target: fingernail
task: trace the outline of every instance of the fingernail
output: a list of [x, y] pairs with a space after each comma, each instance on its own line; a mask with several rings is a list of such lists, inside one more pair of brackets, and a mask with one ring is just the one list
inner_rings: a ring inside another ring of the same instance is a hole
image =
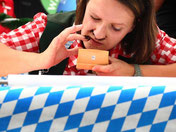
[[81, 27], [84, 25], [81, 24], [79, 25], [75, 25]]

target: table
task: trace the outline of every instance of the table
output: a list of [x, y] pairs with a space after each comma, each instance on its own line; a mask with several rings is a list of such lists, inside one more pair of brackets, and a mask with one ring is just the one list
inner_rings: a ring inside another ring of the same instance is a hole
[[[155, 78], [133, 77], [109, 77], [65, 76], [31, 76], [9, 76], [9, 85], [0, 87], [0, 131], [10, 131], [31, 132], [36, 131], [49, 132], [69, 131], [74, 132], [89, 132], [93, 131], [98, 132], [102, 132], [106, 131], [111, 132], [116, 132], [120, 131], [127, 132], [140, 131], [138, 132], [158, 131], [175, 132], [176, 128], [176, 87], [175, 82], [176, 78]], [[22, 78], [28, 82], [24, 83], [20, 82]]]

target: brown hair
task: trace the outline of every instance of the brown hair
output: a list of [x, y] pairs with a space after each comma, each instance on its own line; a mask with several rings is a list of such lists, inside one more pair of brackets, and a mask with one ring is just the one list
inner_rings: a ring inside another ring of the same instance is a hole
[[[128, 7], [134, 13], [135, 17], [134, 24], [135, 26], [132, 32], [128, 33], [123, 40], [121, 46], [126, 53], [129, 54], [133, 54], [133, 56], [132, 58], [134, 63], [142, 64], [143, 63], [147, 61], [151, 55], [151, 54], [155, 47], [156, 36], [157, 32], [157, 27], [155, 21], [155, 16], [154, 5], [153, 0], [116, 0]], [[86, 8], [86, 6], [89, 0], [79, 0], [77, 7], [76, 14], [76, 18], [75, 23], [77, 24], [81, 24], [83, 20]]]

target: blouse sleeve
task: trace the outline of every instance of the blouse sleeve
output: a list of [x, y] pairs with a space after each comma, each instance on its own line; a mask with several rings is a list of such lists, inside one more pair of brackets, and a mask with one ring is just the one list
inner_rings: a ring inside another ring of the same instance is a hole
[[151, 60], [153, 64], [168, 64], [175, 63], [176, 61], [176, 39], [170, 37], [163, 31], [158, 28], [159, 29], [158, 32], [159, 32], [157, 36], [156, 44], [155, 45], [155, 49], [151, 56]]
[[34, 16], [34, 20], [32, 22], [28, 22], [28, 23], [16, 29], [11, 31], [8, 33], [2, 33], [0, 36], [0, 43], [5, 44], [10, 47], [14, 49], [23, 51], [32, 52], [38, 52], [39, 42], [41, 36], [46, 26], [47, 20], [47, 15], [43, 13], [39, 13]]

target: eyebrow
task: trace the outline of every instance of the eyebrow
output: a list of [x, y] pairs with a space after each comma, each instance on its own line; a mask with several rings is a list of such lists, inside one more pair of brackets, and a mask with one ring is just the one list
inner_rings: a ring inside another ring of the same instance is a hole
[[[90, 11], [91, 15], [95, 15], [93, 16], [97, 17], [101, 19], [101, 17], [100, 17], [94, 13], [95, 12]], [[123, 23], [112, 23], [112, 25], [120, 25], [125, 26], [125, 24]]]
[[112, 25], [120, 25], [125, 26], [125, 24], [123, 23], [112, 23]]
[[[100, 17], [96, 14], [94, 13], [96, 12], [92, 11], [92, 7], [90, 11], [89, 9], [90, 14], [95, 16], [96, 17], [100, 18], [101, 19], [101, 17]], [[125, 25], [127, 24], [121, 23], [113, 23], [111, 24], [115, 26], [116, 25], [126, 26]]]

